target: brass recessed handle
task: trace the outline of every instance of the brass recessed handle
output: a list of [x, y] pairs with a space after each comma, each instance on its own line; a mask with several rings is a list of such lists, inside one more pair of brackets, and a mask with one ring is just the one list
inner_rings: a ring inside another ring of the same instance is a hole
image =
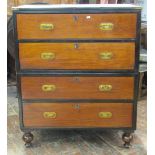
[[44, 118], [56, 118], [56, 112], [44, 112], [43, 115]]
[[101, 52], [100, 55], [100, 59], [105, 60], [109, 60], [113, 58], [113, 53], [111, 52]]
[[41, 59], [46, 60], [51, 60], [55, 59], [55, 53], [51, 52], [42, 52], [41, 55]]
[[100, 23], [99, 27], [100, 29], [100, 30], [104, 31], [108, 31], [113, 29], [114, 25], [113, 23]]
[[112, 85], [108, 84], [103, 84], [99, 85], [99, 90], [105, 92], [111, 91], [112, 89]]
[[52, 30], [54, 29], [54, 25], [50, 23], [44, 23], [40, 24], [40, 30], [49, 30], [47, 31]]
[[112, 113], [110, 112], [99, 112], [98, 115], [100, 118], [111, 118], [112, 117]]
[[42, 85], [42, 90], [45, 92], [51, 92], [56, 90], [56, 86], [54, 85], [49, 85], [45, 84], [47, 85]]

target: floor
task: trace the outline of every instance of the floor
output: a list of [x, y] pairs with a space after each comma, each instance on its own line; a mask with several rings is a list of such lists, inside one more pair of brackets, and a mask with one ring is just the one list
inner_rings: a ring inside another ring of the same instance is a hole
[[77, 130], [73, 130], [63, 131], [65, 130], [57, 131], [48, 130], [40, 131], [33, 131], [34, 136], [33, 147], [31, 148], [25, 148], [24, 144], [21, 138], [23, 134], [20, 130], [19, 126], [18, 113], [18, 105], [16, 95], [16, 86], [12, 83], [8, 85], [8, 155], [147, 155], [146, 144], [146, 139], [147, 139], [146, 135], [147, 131], [146, 116], [147, 109], [146, 96], [138, 102], [138, 122], [137, 129], [134, 135], [134, 140], [130, 149], [126, 149], [122, 147], [122, 141], [121, 139], [122, 131], [112, 130], [101, 131], [93, 130], [85, 130], [81, 131]]

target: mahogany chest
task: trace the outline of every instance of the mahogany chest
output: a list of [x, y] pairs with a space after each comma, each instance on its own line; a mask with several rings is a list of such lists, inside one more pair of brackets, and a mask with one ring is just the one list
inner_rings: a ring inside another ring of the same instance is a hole
[[138, 87], [138, 72], [139, 54], [140, 32], [141, 8], [133, 5], [102, 5], [26, 5], [13, 8], [14, 27], [16, 46], [16, 65], [19, 103], [19, 114], [21, 130], [25, 132], [23, 138], [26, 146], [30, 146], [33, 136], [31, 132], [35, 129], [69, 129], [78, 128], [83, 129], [87, 128], [92, 129], [96, 128], [105, 129], [119, 129], [125, 131], [122, 137], [125, 147], [129, 147], [132, 137], [132, 133], [136, 128], [137, 99]]

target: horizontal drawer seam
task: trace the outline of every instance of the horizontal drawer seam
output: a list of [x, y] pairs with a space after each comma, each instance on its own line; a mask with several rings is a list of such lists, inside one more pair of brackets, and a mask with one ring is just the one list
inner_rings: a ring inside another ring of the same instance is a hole
[[82, 102], [88, 103], [88, 102], [93, 104], [93, 102], [97, 102], [100, 103], [104, 102], [107, 103], [105, 102], [111, 103], [113, 102], [118, 103], [122, 102], [123, 103], [133, 103], [134, 101], [135, 100], [127, 99], [102, 99], [104, 100], [98, 99], [90, 99], [92, 100], [88, 99], [82, 99], [84, 100], [80, 99], [82, 100], [76, 99], [72, 99], [68, 100], [62, 99], [24, 99], [22, 101], [25, 105], [25, 103], [29, 103], [33, 102], [34, 103], [41, 102], [39, 103], [44, 102], [50, 102], [48, 103], [57, 102], [65, 103], [68, 102], [73, 102], [77, 103]]
[[73, 38], [75, 39], [26, 39], [16, 40], [16, 43], [20, 43], [33, 42], [59, 42], [57, 43], [66, 42], [82, 42], [80, 43], [85, 42], [89, 42], [87, 43], [91, 42], [89, 43], [94, 42], [135, 42], [136, 40], [136, 38], [122, 39], [124, 38], [120, 39], [98, 39], [100, 40], [94, 39], [96, 40], [90, 39], [79, 39]]

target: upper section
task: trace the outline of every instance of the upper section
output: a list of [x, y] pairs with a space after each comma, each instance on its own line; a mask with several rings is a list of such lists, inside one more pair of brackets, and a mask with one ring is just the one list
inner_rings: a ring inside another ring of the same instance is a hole
[[141, 7], [139, 6], [128, 4], [60, 4], [58, 5], [24, 5], [16, 7], [13, 7], [13, 10], [38, 10], [42, 9], [40, 10], [55, 9], [63, 9], [65, 8], [66, 9], [68, 8], [73, 9], [71, 8], [76, 9], [89, 9], [94, 8], [99, 9], [97, 8], [108, 9], [141, 9]]
[[75, 5], [69, 4], [71, 5], [25, 5], [13, 8], [17, 14], [16, 19], [16, 25], [18, 34], [17, 38], [20, 40], [25, 39], [119, 39], [123, 38], [128, 39], [126, 38], [132, 39], [136, 38], [136, 31], [138, 18], [136, 13], [141, 11], [139, 6], [123, 4], [111, 5], [110, 4], [106, 5], [90, 5], [92, 4], [86, 5]]
[[14, 26], [16, 41], [19, 42], [18, 48], [20, 64], [19, 68], [23, 70], [26, 69], [77, 69], [87, 70], [91, 69], [98, 70], [133, 70], [137, 69], [138, 55], [138, 45], [140, 29], [140, 8], [132, 5], [27, 5], [23, 6], [15, 7], [14, 18]]

